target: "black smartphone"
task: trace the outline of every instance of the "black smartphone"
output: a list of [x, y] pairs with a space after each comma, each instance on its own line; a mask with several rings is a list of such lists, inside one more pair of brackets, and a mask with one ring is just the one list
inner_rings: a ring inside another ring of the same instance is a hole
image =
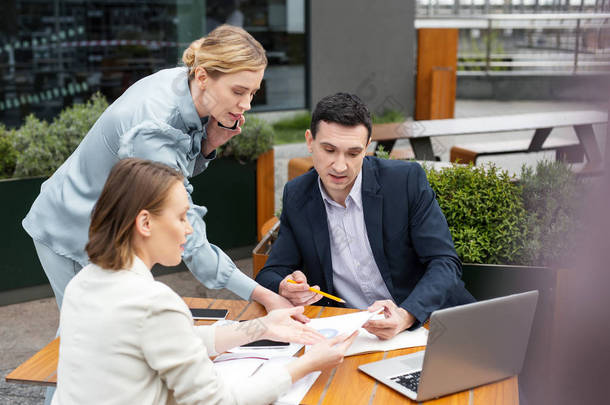
[[210, 309], [194, 308], [190, 309], [194, 320], [218, 320], [225, 319], [228, 313], [228, 309]]
[[226, 129], [235, 130], [237, 128], [239, 121], [235, 121], [234, 125], [231, 127], [229, 127], [225, 126], [218, 121], [217, 123], [219, 127]]
[[262, 339], [264, 340], [259, 340], [248, 343], [241, 346], [242, 347], [278, 347], [287, 346], [290, 344], [286, 342], [277, 342], [277, 341]]

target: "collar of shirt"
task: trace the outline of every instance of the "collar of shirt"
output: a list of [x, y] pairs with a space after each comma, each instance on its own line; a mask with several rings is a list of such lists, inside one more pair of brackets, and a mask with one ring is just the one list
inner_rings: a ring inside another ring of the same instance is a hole
[[134, 255], [131, 267], [128, 270], [139, 275], [143, 276], [147, 278], [154, 279], [150, 270], [142, 260], [136, 255]]
[[[360, 171], [346, 199], [346, 206], [348, 205], [348, 201], [351, 200], [358, 208], [362, 208], [362, 198], [361, 194], [362, 176], [362, 171]], [[336, 207], [345, 208], [332, 199], [326, 192], [321, 181], [320, 177], [318, 177], [318, 183], [321, 194], [323, 199], [327, 204]]]
[[[209, 117], [199, 117], [191, 95], [187, 72], [186, 68], [180, 70], [179, 75], [176, 80], [181, 82], [174, 93], [178, 95], [177, 104], [178, 110], [181, 116], [191, 138], [191, 149], [189, 153], [189, 158], [193, 159], [201, 153], [201, 147], [202, 139], [207, 139], [207, 134], [205, 130]], [[178, 91], [178, 89], [186, 89], [182, 91]]]

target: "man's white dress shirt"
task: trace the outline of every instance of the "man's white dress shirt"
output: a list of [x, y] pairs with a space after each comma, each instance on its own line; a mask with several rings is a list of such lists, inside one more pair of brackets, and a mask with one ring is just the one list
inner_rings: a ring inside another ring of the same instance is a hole
[[374, 301], [392, 298], [381, 276], [373, 255], [365, 226], [361, 195], [362, 173], [360, 171], [345, 202], [345, 207], [334, 201], [326, 192], [319, 177], [318, 182], [326, 210], [330, 241], [330, 245], [333, 273], [333, 285], [338, 295], [346, 301], [347, 306], [355, 308], [364, 309], [371, 305]]

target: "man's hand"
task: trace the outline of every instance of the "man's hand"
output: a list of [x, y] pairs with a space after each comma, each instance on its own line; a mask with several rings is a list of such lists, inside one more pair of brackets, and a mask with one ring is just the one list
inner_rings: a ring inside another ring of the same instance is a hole
[[386, 319], [375, 320], [371, 320], [366, 323], [363, 328], [383, 340], [389, 339], [411, 326], [415, 323], [416, 319], [415, 317], [404, 309], [397, 306], [392, 300], [381, 300], [376, 302], [367, 309], [371, 312], [374, 312], [382, 308], [384, 309], [383, 314]]
[[218, 121], [213, 116], [209, 116], [208, 122], [206, 127], [207, 139], [202, 141], [202, 152], [203, 156], [207, 156], [220, 146], [228, 142], [233, 137], [241, 133], [242, 127], [245, 122], [245, 118], [242, 114], [237, 127], [235, 130], [222, 128], [218, 126]]
[[[309, 291], [309, 287], [306, 277], [302, 272], [297, 270], [282, 280], [279, 285], [279, 294], [289, 300], [293, 305], [302, 306], [310, 305], [320, 300], [323, 296]], [[288, 279], [294, 280], [297, 284], [289, 283]], [[319, 286], [313, 286], [313, 288], [319, 289]]]

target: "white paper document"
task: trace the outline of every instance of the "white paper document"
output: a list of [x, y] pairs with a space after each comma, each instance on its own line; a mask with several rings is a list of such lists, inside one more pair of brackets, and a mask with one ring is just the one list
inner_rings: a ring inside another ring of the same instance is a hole
[[349, 356], [357, 354], [381, 351], [387, 351], [426, 345], [428, 336], [428, 330], [422, 327], [412, 331], [403, 331], [392, 338], [387, 340], [381, 340], [376, 336], [361, 328], [358, 336], [353, 343], [348, 349], [345, 356]]
[[350, 314], [312, 319], [307, 325], [317, 330], [327, 338], [345, 333], [350, 334], [359, 329], [359, 335], [347, 351], [346, 356], [364, 353], [393, 350], [426, 345], [428, 334], [428, 330], [422, 327], [414, 331], [403, 331], [391, 339], [387, 340], [382, 340], [371, 334], [361, 327], [370, 319], [384, 318], [382, 314], [365, 311]]
[[[320, 374], [322, 372], [317, 371], [308, 374], [302, 378], [293, 383], [289, 391], [275, 402], [273, 403], [276, 405], [298, 405], [305, 396]], [[270, 365], [286, 364], [297, 359], [293, 357], [285, 357], [279, 358], [280, 357], [269, 360], [263, 367]]]
[[[272, 365], [281, 365], [289, 363], [297, 359], [294, 357], [275, 357], [268, 360], [256, 355], [260, 352], [251, 353], [225, 353], [217, 357], [214, 361], [216, 370], [222, 378], [233, 383], [237, 380], [242, 379], [246, 379], [263, 368]], [[281, 405], [298, 405], [307, 393], [318, 377], [322, 373], [318, 372], [313, 372], [309, 374], [293, 383], [289, 391], [277, 400], [274, 404]]]
[[349, 314], [313, 319], [306, 325], [314, 329], [315, 329], [328, 339], [338, 335], [344, 334], [351, 335], [354, 331], [358, 330], [370, 319], [378, 315], [378, 312], [361, 311]]

